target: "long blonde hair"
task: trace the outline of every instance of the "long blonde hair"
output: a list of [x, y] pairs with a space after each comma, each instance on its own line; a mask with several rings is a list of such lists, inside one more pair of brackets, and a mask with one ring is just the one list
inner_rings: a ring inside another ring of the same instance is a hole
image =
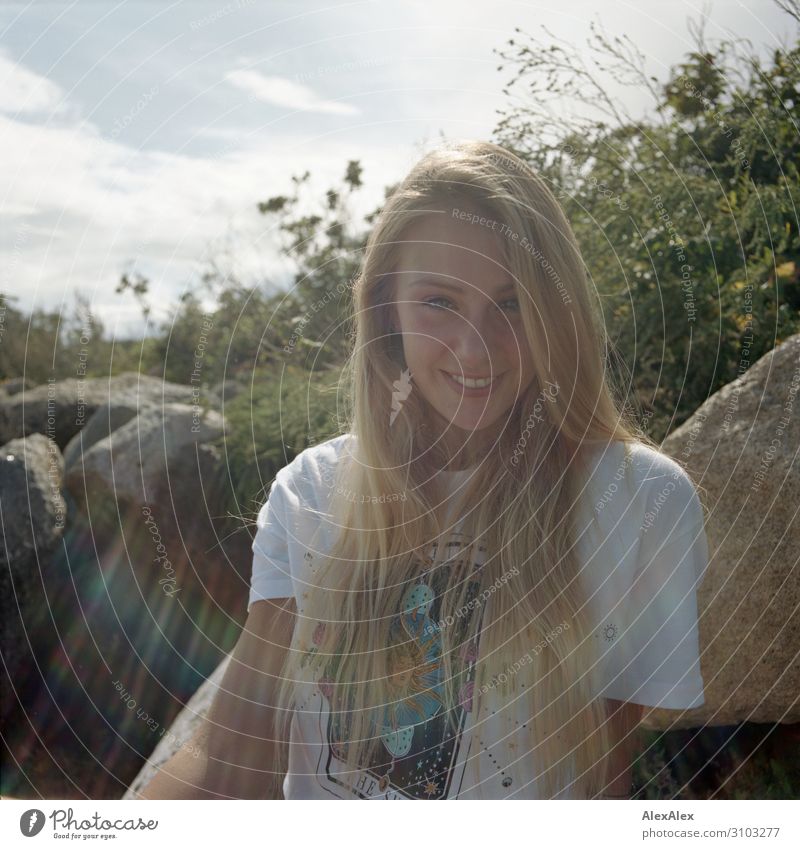
[[[649, 442], [617, 399], [605, 369], [605, 341], [600, 310], [593, 300], [575, 236], [555, 197], [542, 178], [512, 152], [486, 141], [444, 143], [423, 157], [385, 203], [369, 237], [354, 290], [354, 346], [342, 373], [347, 401], [341, 432], [353, 434], [352, 451], [338, 465], [329, 518], [341, 530], [319, 569], [298, 619], [276, 699], [282, 711], [278, 738], [286, 739], [296, 681], [307, 680], [301, 668], [329, 678], [332, 715], [346, 717], [347, 738], [338, 752], [352, 771], [367, 763], [380, 744], [380, 713], [397, 702], [390, 664], [390, 628], [407, 588], [424, 570], [437, 568], [449, 527], [441, 518], [445, 503], [486, 553], [482, 581], [492, 587], [490, 620], [483, 619], [471, 707], [479, 724], [487, 715], [486, 694], [493, 690], [510, 711], [524, 705], [528, 737], [518, 756], [536, 766], [539, 797], [554, 798], [567, 788], [568, 795], [591, 799], [611, 779], [601, 766], [610, 744], [607, 717], [596, 695], [596, 658], [574, 543], [573, 515], [584, 480], [583, 449], [616, 440]], [[425, 400], [412, 390], [390, 424], [393, 396], [405, 365], [399, 338], [390, 332], [391, 277], [407, 226], [420, 216], [468, 205], [505, 224], [518, 238], [499, 238], [506, 268], [514, 280], [535, 373], [531, 386], [517, 399], [491, 449], [480, 458], [456, 500], [435, 476], [448, 460], [433, 431]], [[441, 600], [439, 621], [453, 621], [469, 602], [471, 557], [456, 562]], [[445, 707], [457, 705], [458, 629], [443, 627], [440, 633]], [[520, 658], [531, 659], [527, 672], [535, 684], [518, 693], [511, 676], [501, 674]], [[278, 772], [288, 768], [283, 748]]]

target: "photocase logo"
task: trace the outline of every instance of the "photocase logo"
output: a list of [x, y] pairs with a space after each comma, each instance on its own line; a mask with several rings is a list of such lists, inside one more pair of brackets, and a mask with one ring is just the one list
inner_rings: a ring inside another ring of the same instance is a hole
[[44, 826], [45, 822], [45, 815], [40, 809], [30, 809], [22, 814], [20, 821], [20, 829], [23, 835], [30, 837], [38, 835]]
[[402, 407], [402, 403], [409, 397], [412, 387], [410, 369], [405, 369], [401, 374], [400, 378], [392, 383], [394, 390], [392, 394], [390, 421], [390, 428], [394, 422]]

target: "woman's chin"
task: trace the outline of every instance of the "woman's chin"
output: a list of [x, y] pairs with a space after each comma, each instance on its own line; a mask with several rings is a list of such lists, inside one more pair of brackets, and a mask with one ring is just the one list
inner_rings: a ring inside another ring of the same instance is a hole
[[459, 433], [465, 441], [472, 434], [477, 437], [484, 435], [489, 435], [493, 430], [495, 425], [499, 425], [499, 418], [497, 415], [471, 416], [458, 415], [450, 420], [450, 429]]

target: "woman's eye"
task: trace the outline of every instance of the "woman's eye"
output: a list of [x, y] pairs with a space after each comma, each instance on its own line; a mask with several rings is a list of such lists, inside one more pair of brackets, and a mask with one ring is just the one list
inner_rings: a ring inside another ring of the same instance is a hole
[[[438, 307], [438, 302], [442, 302], [445, 304], [450, 304], [447, 298], [440, 296], [436, 296], [426, 300], [424, 303], [431, 306], [433, 308], [439, 310], [448, 308], [439, 306]], [[519, 301], [515, 298], [514, 298], [501, 302], [501, 306], [511, 305], [512, 311], [517, 312], [519, 311]]]
[[436, 302], [441, 302], [450, 303], [446, 298], [439, 296], [425, 300], [425, 303], [435, 309], [446, 309], [443, 307], [436, 306]]
[[514, 311], [518, 311], [519, 309], [519, 303], [517, 299], [516, 298], [512, 298], [505, 301], [504, 304], [512, 304], [512, 307]]

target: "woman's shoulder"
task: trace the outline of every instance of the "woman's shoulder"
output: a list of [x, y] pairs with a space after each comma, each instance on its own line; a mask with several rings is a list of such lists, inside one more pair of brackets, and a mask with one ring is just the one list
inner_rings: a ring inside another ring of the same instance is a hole
[[308, 447], [297, 453], [293, 460], [279, 470], [276, 477], [281, 483], [291, 487], [301, 494], [310, 489], [316, 489], [323, 485], [331, 486], [332, 477], [340, 458], [352, 452], [354, 435], [346, 433], [328, 439]]
[[681, 501], [682, 507], [699, 501], [698, 492], [694, 481], [678, 461], [662, 450], [637, 440], [627, 444], [627, 452], [631, 459], [634, 481], [643, 491], [662, 499], [666, 494], [670, 494], [675, 502]]
[[680, 463], [666, 453], [657, 448], [639, 440], [615, 440], [591, 446], [585, 449], [588, 462], [592, 475], [604, 479], [610, 476], [617, 479], [624, 479], [640, 487], [649, 488], [660, 481], [670, 479], [678, 482], [682, 488], [693, 489], [694, 485], [691, 479]]
[[[595, 513], [623, 513], [642, 517], [642, 532], [646, 531], [655, 524], [670, 528], [669, 536], [673, 536], [676, 530], [686, 528], [688, 522], [695, 524], [702, 519], [702, 507], [697, 489], [692, 479], [677, 460], [655, 447], [639, 440], [627, 441], [617, 440], [593, 447], [588, 451], [591, 487], [595, 495]], [[607, 509], [615, 502], [620, 509], [616, 511]], [[639, 506], [631, 511], [633, 503]]]

